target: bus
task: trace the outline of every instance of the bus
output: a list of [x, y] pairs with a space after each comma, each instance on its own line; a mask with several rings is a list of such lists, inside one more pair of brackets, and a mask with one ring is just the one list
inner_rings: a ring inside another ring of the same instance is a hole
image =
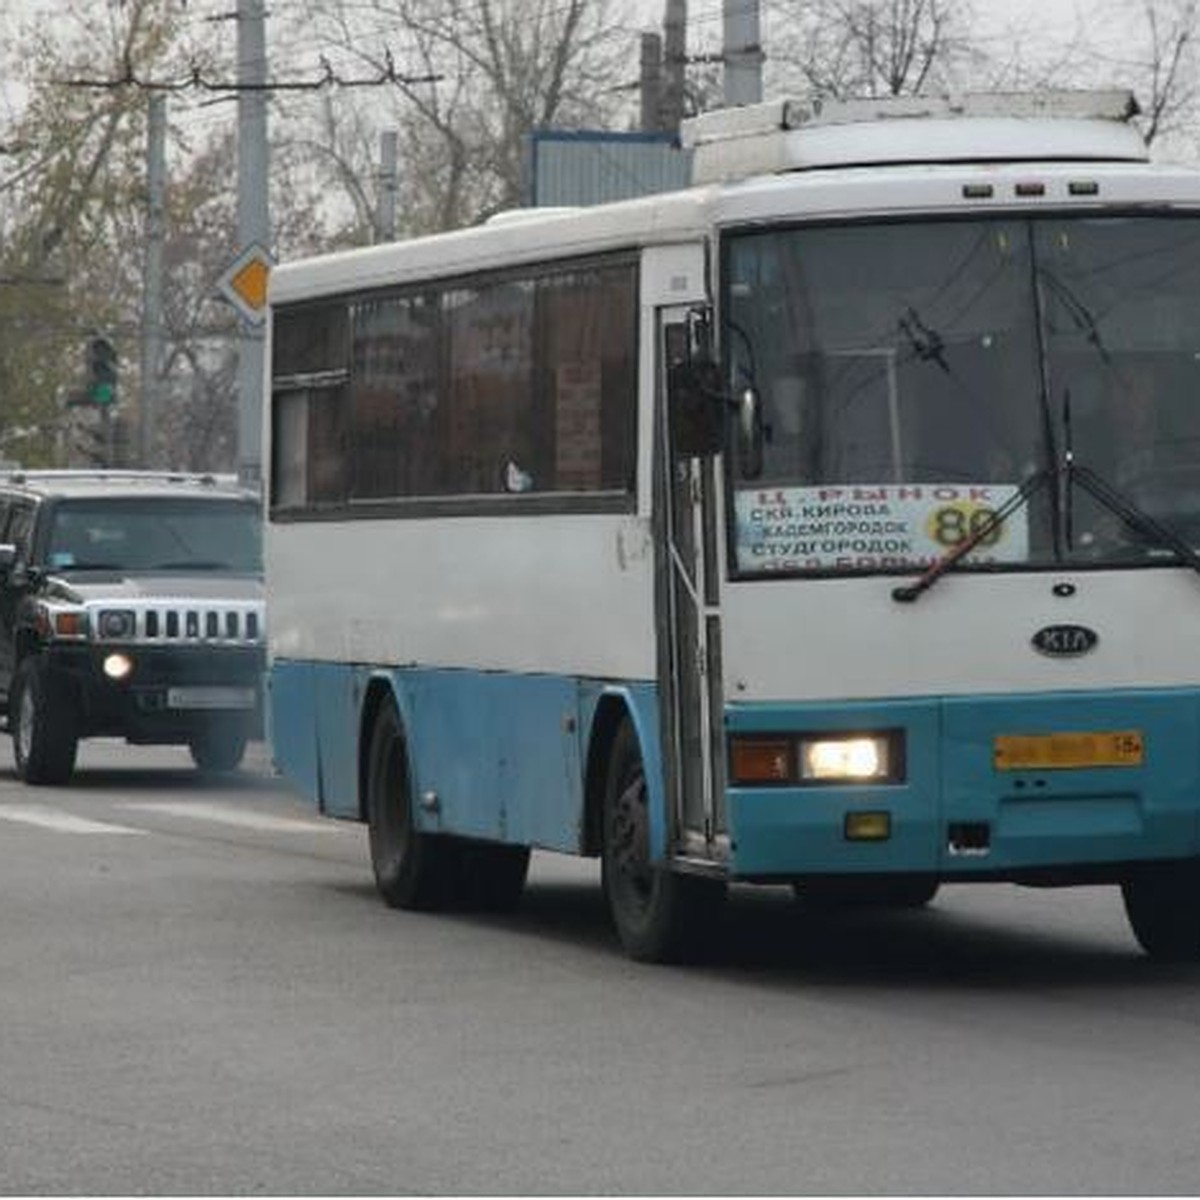
[[1128, 92], [1099, 91], [763, 104], [702, 115], [684, 127], [696, 178], [688, 189], [604, 205], [503, 214], [477, 227], [282, 264], [270, 279], [266, 558], [270, 729], [279, 772], [328, 815], [366, 823], [373, 875], [384, 902], [404, 909], [506, 909], [519, 902], [532, 848], [596, 858], [619, 944], [637, 961], [680, 961], [706, 950], [730, 884], [784, 885], [807, 907], [926, 905], [942, 883], [1117, 886], [1140, 949], [1164, 961], [1200, 957], [1200, 172], [1150, 162]]

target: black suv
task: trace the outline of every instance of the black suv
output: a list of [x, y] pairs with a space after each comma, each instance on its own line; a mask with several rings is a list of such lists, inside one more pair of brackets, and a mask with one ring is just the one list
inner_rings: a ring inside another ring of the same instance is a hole
[[206, 475], [104, 471], [14, 471], [0, 474], [0, 705], [7, 713], [18, 774], [29, 784], [65, 783], [74, 771], [78, 739], [89, 736], [117, 736], [138, 744], [186, 744], [202, 771], [229, 771], [240, 764], [248, 739], [262, 737], [262, 685], [265, 656], [259, 498], [229, 481]]

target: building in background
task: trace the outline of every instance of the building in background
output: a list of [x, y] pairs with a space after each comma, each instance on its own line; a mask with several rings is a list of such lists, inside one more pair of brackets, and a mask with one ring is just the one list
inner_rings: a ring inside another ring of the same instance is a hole
[[587, 205], [676, 190], [691, 185], [691, 150], [681, 149], [677, 138], [669, 132], [631, 132], [536, 130], [526, 138], [526, 203], [532, 206]]

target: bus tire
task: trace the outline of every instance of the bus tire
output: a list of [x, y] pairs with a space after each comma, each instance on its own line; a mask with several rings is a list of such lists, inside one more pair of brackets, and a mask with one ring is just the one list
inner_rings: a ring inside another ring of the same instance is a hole
[[78, 745], [78, 720], [75, 704], [64, 683], [54, 677], [43, 660], [35, 655], [28, 655], [21, 661], [14, 675], [10, 696], [9, 722], [17, 774], [26, 783], [34, 785], [59, 785], [69, 782], [75, 768]]
[[460, 880], [456, 902], [468, 910], [496, 913], [509, 912], [517, 906], [523, 893], [530, 859], [530, 847], [473, 841], [464, 841], [458, 845], [459, 859], [457, 866]]
[[1200, 962], [1200, 861], [1148, 867], [1124, 879], [1121, 890], [1126, 914], [1135, 937], [1144, 952], [1152, 959], [1165, 962]]
[[413, 910], [434, 910], [445, 906], [454, 888], [455, 865], [452, 841], [442, 836], [422, 833], [415, 828], [408, 748], [394, 699], [389, 696], [381, 705], [373, 724], [369, 743], [365, 797], [371, 862], [378, 890], [389, 907]]
[[650, 851], [648, 793], [641, 750], [632, 724], [626, 718], [619, 727], [613, 743], [605, 785], [603, 814], [602, 871], [603, 887], [613, 922], [625, 952], [637, 962], [682, 962], [695, 958], [719, 917], [725, 890], [721, 882], [674, 872], [651, 862]]

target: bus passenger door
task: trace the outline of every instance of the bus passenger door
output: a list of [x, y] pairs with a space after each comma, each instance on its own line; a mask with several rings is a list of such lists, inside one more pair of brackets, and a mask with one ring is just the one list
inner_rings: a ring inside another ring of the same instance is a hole
[[[664, 715], [664, 754], [676, 852], [688, 858], [714, 861], [723, 858], [726, 845], [723, 794], [725, 782], [719, 600], [718, 457], [691, 452], [666, 400], [668, 376], [672, 366], [687, 360], [690, 339], [694, 339], [696, 308], [675, 306], [658, 310], [658, 425], [656, 441], [656, 495], [658, 570], [659, 675]], [[713, 397], [717, 429], [723, 419], [718, 398]]]

